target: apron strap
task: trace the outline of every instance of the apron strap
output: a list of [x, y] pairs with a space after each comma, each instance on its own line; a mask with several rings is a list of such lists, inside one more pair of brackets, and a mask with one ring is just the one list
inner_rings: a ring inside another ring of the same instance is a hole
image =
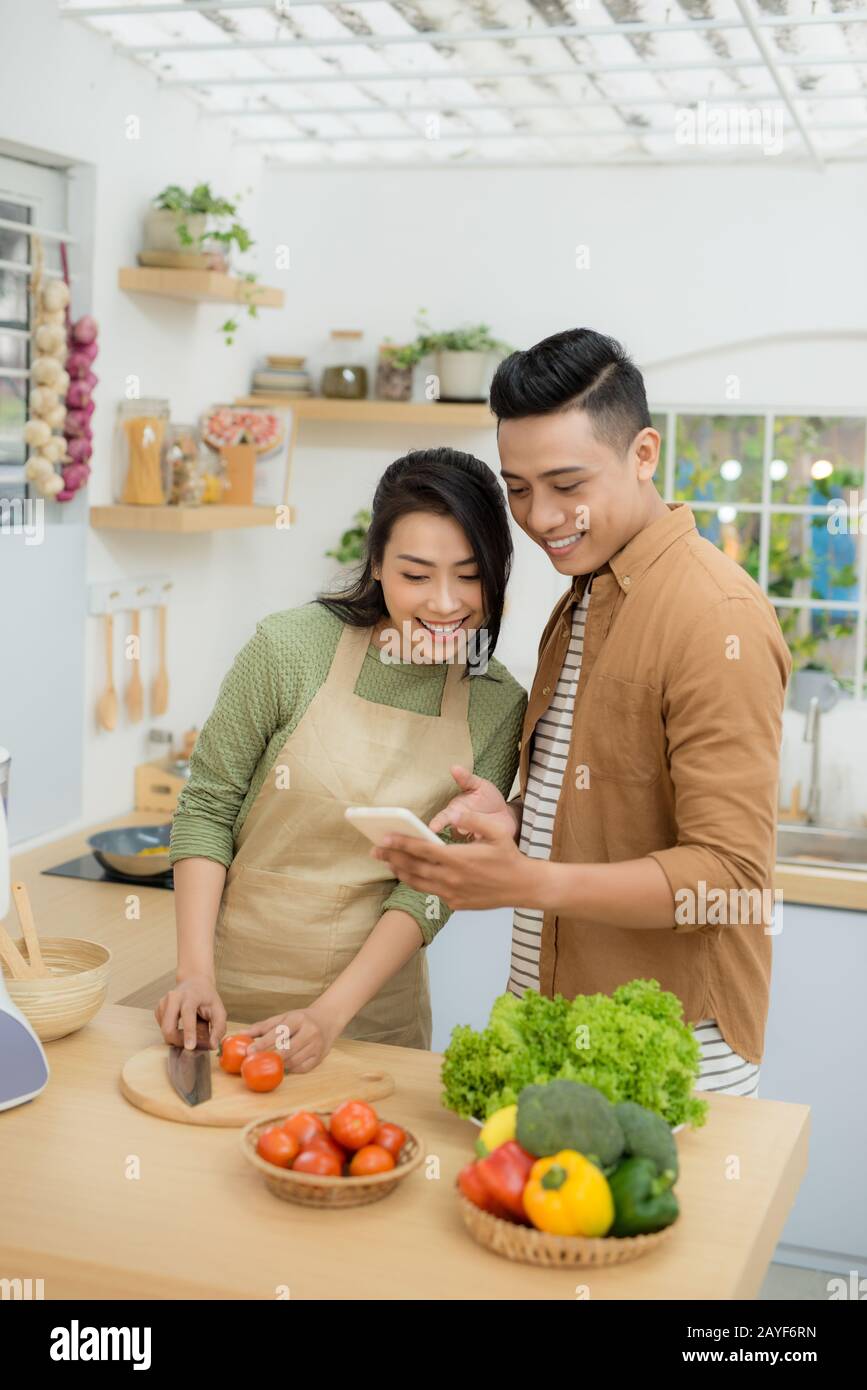
[[[360, 675], [372, 636], [373, 628], [356, 628], [344, 624], [325, 684], [326, 689], [346, 689], [353, 691]], [[465, 668], [463, 664], [449, 662], [441, 700], [440, 717], [465, 723], [468, 715], [469, 691], [471, 678], [462, 679]]]

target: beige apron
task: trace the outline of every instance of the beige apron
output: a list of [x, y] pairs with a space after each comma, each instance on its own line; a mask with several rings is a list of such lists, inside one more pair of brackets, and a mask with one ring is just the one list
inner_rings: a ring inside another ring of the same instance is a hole
[[[347, 806], [404, 806], [427, 823], [455, 793], [450, 764], [474, 765], [468, 719], [469, 681], [461, 664], [449, 664], [438, 718], [372, 703], [354, 694], [373, 631], [345, 625], [327, 678], [278, 755], [242, 825], [227, 876], [216, 926], [215, 957], [217, 988], [231, 1018], [246, 1023], [311, 1005], [352, 961], [378, 921], [395, 881], [387, 863], [370, 858], [370, 842], [343, 817]], [[345, 1028], [344, 1036], [407, 1046], [430, 1048], [431, 1014], [426, 951], [420, 949]]]

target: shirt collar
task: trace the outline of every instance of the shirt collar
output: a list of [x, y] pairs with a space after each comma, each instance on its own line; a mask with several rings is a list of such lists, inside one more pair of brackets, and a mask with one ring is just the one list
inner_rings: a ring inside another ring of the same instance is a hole
[[[689, 506], [685, 502], [666, 503], [668, 511], [637, 533], [597, 571], [596, 575], [611, 572], [622, 591], [628, 592], [642, 575], [673, 542], [691, 530], [696, 529], [695, 518]], [[576, 576], [572, 588], [573, 597], [580, 598], [586, 585], [586, 576]]]

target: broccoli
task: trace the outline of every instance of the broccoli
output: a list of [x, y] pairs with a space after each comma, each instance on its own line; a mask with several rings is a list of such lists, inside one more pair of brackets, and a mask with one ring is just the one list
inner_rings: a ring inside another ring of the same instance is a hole
[[613, 1108], [624, 1134], [626, 1155], [646, 1158], [653, 1161], [659, 1174], [673, 1173], [672, 1182], [677, 1178], [679, 1170], [677, 1148], [669, 1126], [661, 1116], [632, 1101], [617, 1103]]
[[594, 1087], [566, 1079], [557, 1079], [545, 1085], [528, 1085], [521, 1092], [518, 1100], [517, 1141], [527, 1152], [540, 1157], [554, 1154], [564, 1149], [574, 1150], [587, 1156], [594, 1155], [604, 1168], [616, 1163], [623, 1153], [624, 1135], [613, 1107], [604, 1095]]

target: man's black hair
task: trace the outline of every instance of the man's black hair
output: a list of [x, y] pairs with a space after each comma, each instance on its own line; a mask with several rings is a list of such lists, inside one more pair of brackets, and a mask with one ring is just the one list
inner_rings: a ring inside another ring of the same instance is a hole
[[514, 352], [500, 363], [493, 378], [490, 395], [491, 409], [499, 421], [553, 413], [572, 408], [586, 410], [597, 438], [622, 454], [640, 430], [651, 425], [643, 377], [618, 341], [585, 327], [555, 333], [526, 350]]

